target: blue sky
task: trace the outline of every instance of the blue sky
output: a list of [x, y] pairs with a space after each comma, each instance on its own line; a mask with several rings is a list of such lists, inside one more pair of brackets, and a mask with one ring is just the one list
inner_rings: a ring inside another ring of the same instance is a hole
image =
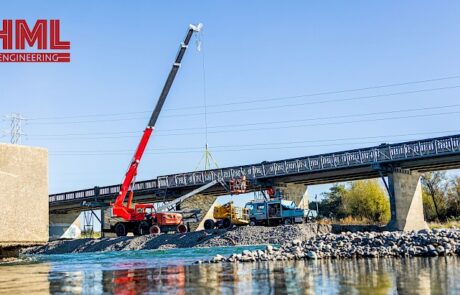
[[[460, 41], [459, 1], [405, 1], [315, 1], [156, 1], [11, 1], [2, 4], [0, 15], [3, 19], [24, 18], [33, 24], [37, 18], [61, 19], [61, 38], [71, 41], [72, 62], [68, 64], [0, 64], [0, 115], [18, 112], [28, 119], [22, 144], [46, 147], [49, 151], [49, 193], [54, 193], [120, 182], [158, 96], [189, 23], [203, 22], [208, 125], [208, 144], [220, 167], [308, 155], [459, 132]], [[138, 180], [147, 179], [160, 175], [195, 170], [205, 144], [202, 54], [191, 46], [187, 52], [139, 171]], [[419, 82], [402, 85], [343, 92], [339, 91], [408, 82]], [[325, 186], [310, 187], [310, 195], [322, 192]], [[3, 121], [0, 127], [7, 130], [9, 122]], [[8, 139], [5, 135], [0, 140], [7, 143]]]

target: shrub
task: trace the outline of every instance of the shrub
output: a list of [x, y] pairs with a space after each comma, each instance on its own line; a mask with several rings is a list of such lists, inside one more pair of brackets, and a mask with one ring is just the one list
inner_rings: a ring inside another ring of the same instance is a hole
[[386, 223], [390, 220], [391, 214], [389, 201], [383, 189], [376, 180], [362, 180], [351, 182], [348, 190], [346, 191], [343, 202], [344, 210], [347, 214], [353, 217], [365, 219], [380, 223]]

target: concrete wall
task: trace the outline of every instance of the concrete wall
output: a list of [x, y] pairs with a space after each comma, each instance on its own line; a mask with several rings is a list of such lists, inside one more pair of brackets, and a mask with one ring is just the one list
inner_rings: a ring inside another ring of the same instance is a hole
[[11, 245], [18, 245], [34, 243], [42, 243], [48, 241], [48, 226], [49, 222], [48, 199], [48, 154], [47, 149], [7, 144], [0, 144], [0, 246]]

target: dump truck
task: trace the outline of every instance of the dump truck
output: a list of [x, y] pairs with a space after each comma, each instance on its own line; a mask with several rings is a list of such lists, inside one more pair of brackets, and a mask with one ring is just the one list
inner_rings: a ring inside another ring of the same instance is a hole
[[253, 226], [258, 225], [272, 225], [302, 223], [306, 221], [308, 214], [308, 210], [304, 209], [298, 208], [293, 201], [285, 200], [281, 197], [278, 198], [253, 200], [245, 204], [245, 208], [249, 213], [249, 225]]
[[240, 207], [234, 205], [233, 200], [223, 205], [215, 205], [213, 212], [213, 219], [209, 219], [205, 220], [204, 224], [204, 228], [208, 230], [216, 228], [230, 228], [232, 225], [239, 226], [249, 225], [249, 214], [248, 209]]

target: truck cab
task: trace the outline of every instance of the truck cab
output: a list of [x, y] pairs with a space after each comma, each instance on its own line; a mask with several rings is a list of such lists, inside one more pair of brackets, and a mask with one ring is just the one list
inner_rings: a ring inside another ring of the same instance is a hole
[[248, 202], [245, 206], [249, 213], [250, 225], [273, 225], [284, 224], [303, 223], [308, 214], [308, 210], [297, 208], [294, 202], [280, 198], [265, 200], [255, 200]]

